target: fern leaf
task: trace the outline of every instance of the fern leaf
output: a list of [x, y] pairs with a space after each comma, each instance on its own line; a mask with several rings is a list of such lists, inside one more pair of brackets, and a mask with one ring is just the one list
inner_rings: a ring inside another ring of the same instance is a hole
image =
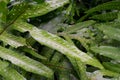
[[31, 5], [31, 8], [30, 6], [22, 16], [22, 18], [26, 18], [27, 19], [28, 18], [40, 16], [48, 13], [49, 12], [54, 10], [60, 7], [61, 7], [66, 4], [69, 3], [69, 0], [46, 0], [44, 3], [35, 5]]
[[60, 52], [55, 52], [50, 62], [55, 64], [59, 62], [62, 57], [62, 54], [58, 53]]
[[19, 54], [11, 50], [7, 49], [3, 47], [0, 47], [0, 57], [6, 60], [8, 60], [12, 62], [14, 64], [24, 69], [29, 72], [30, 72], [44, 76], [49, 77], [47, 78], [51, 78], [53, 74], [52, 70], [42, 64], [41, 63], [27, 57]]
[[[102, 32], [110, 38], [113, 39], [120, 41], [120, 34], [119, 36], [120, 32], [120, 29], [112, 27], [110, 26], [112, 25], [108, 25], [102, 24], [97, 27], [102, 31], [104, 31]], [[112, 37], [111, 38], [111, 36], [112, 36]]]
[[95, 15], [91, 17], [90, 18], [90, 19], [94, 19], [102, 21], [107, 21], [116, 19], [117, 17], [118, 12], [107, 12], [109, 13]]
[[91, 10], [86, 11], [85, 13], [89, 14], [97, 11], [108, 10], [120, 10], [120, 6], [118, 5], [120, 5], [120, 1], [109, 1], [111, 2], [104, 3], [95, 7], [90, 9]]
[[17, 48], [18, 47], [27, 45], [26, 44], [26, 40], [24, 38], [15, 36], [9, 33], [5, 32], [4, 33], [3, 32], [1, 36], [0, 34], [0, 40], [1, 40], [6, 43], [12, 46], [13, 47]]
[[74, 67], [79, 77], [79, 79], [84, 80], [88, 80], [88, 78], [86, 72], [86, 68], [84, 67], [86, 67], [84, 63], [75, 59], [73, 59], [69, 57], [69, 59]]
[[27, 80], [15, 70], [9, 67], [9, 66], [8, 62], [5, 62], [4, 60], [4, 62], [0, 60], [0, 75], [1, 75], [7, 80]]
[[2, 0], [0, 0], [0, 26], [2, 22], [3, 23], [6, 23], [6, 19], [7, 11], [7, 5], [6, 1]]
[[120, 49], [115, 47], [107, 46], [102, 46], [98, 47], [91, 47], [91, 50], [94, 52], [104, 56], [108, 57], [112, 59], [117, 60], [119, 61], [120, 59], [120, 52], [119, 54], [120, 50]]
[[109, 70], [103, 69], [104, 70], [99, 70], [99, 72], [103, 74], [105, 76], [114, 77], [118, 77], [119, 75], [120, 74]]
[[103, 68], [101, 64], [96, 60], [92, 58], [83, 52], [78, 49], [73, 45], [59, 37], [43, 30], [37, 28], [32, 25], [29, 24], [25, 22], [20, 21], [15, 23], [13, 28], [18, 30], [22, 32], [29, 31], [32, 37], [40, 43], [49, 47], [55, 49], [59, 51], [65, 55], [69, 57], [75, 58], [79, 60], [83, 60], [81, 61], [91, 65], [101, 68]]
[[15, 20], [21, 18], [21, 16], [25, 13], [26, 9], [28, 9], [29, 6], [27, 2], [23, 2], [21, 3], [20, 1], [20, 3], [13, 6], [13, 7], [9, 12], [7, 16], [8, 19], [7, 22], [9, 24], [13, 23]]
[[120, 73], [120, 64], [116, 64], [109, 62], [104, 62], [103, 65], [106, 69], [119, 73]]
[[26, 52], [39, 59], [46, 60], [47, 60], [47, 58], [43, 56], [42, 56], [30, 48], [26, 47], [22, 47], [22, 49], [25, 53]]
[[83, 29], [81, 28], [87, 27], [95, 23], [95, 21], [91, 20], [87, 21], [86, 21], [78, 23], [70, 27], [66, 28], [66, 32], [68, 33], [72, 33], [77, 31], [78, 30]]
[[54, 49], [51, 49], [47, 47], [45, 47], [41, 50], [41, 54], [45, 56], [47, 59], [49, 61], [54, 52]]

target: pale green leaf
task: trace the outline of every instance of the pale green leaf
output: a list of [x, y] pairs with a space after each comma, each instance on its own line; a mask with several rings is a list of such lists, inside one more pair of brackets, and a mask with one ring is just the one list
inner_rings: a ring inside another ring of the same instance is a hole
[[53, 74], [53, 71], [44, 65], [39, 62], [29, 58], [30, 57], [27, 57], [23, 55], [21, 55], [11, 50], [7, 49], [3, 47], [0, 47], [0, 57], [4, 59], [8, 60], [14, 64], [24, 69], [29, 72], [30, 72], [44, 76], [45, 76], [49, 78], [51, 78]]
[[29, 10], [26, 10], [26, 11], [23, 15], [22, 17], [27, 19], [28, 18], [39, 16], [46, 14], [49, 12], [54, 10], [60, 7], [61, 7], [66, 4], [69, 3], [69, 0], [44, 0], [46, 1], [41, 4], [34, 5], [30, 5], [32, 6], [27, 9]]
[[104, 56], [108, 57], [112, 59], [118, 60], [119, 62], [120, 58], [120, 48], [113, 47], [109, 46], [101, 46], [99, 47], [91, 47], [91, 50], [94, 52]]
[[72, 27], [67, 27], [66, 30], [67, 33], [72, 33], [77, 31], [83, 28], [88, 27], [96, 23], [95, 21], [91, 20], [88, 21], [80, 22], [76, 24], [71, 26]]
[[23, 76], [18, 73], [15, 69], [9, 67], [9, 66], [8, 62], [2, 61], [0, 59], [0, 75], [1, 75], [7, 80], [26, 80]]
[[[101, 25], [97, 26], [101, 31], [104, 31], [102, 32], [110, 38], [113, 39], [120, 41], [120, 34], [119, 36], [120, 32], [120, 29], [113, 27], [110, 26], [112, 25], [99, 24]], [[112, 37], [111, 38], [111, 36], [112, 36]]]
[[69, 57], [69, 59], [74, 67], [79, 77], [79, 79], [84, 80], [88, 80], [88, 78], [86, 72], [86, 67], [84, 63], [79, 60], [79, 61], [75, 59], [73, 59]]
[[29, 24], [25, 22], [20, 21], [15, 23], [13, 28], [18, 30], [22, 32], [29, 31], [32, 37], [40, 43], [49, 47], [57, 50], [58, 51], [59, 51], [65, 55], [73, 58], [76, 58], [76, 60], [82, 60], [80, 61], [87, 63], [85, 64], [89, 64], [100, 68], [103, 68], [101, 64], [95, 59], [93, 59], [93, 58], [89, 56], [85, 53], [81, 51], [73, 45], [61, 38], [55, 35], [43, 30], [37, 28], [32, 25]]
[[117, 77], [119, 76], [119, 73], [118, 73], [104, 69], [103, 70], [99, 70], [104, 76]]
[[12, 46], [13, 47], [17, 48], [18, 47], [27, 45], [26, 44], [26, 40], [24, 38], [15, 36], [9, 33], [5, 32], [4, 33], [3, 32], [1, 36], [0, 34], [0, 40], [1, 40], [6, 43]]
[[120, 73], [120, 64], [117, 64], [109, 62], [103, 62], [103, 66], [107, 69], [114, 72]]

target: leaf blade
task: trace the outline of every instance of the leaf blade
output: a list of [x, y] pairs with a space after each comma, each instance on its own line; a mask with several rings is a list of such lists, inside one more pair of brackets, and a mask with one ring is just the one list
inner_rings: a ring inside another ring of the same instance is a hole
[[13, 28], [18, 30], [22, 32], [29, 31], [32, 37], [40, 43], [49, 47], [57, 50], [58, 51], [59, 51], [65, 55], [70, 57], [75, 58], [79, 60], [81, 60], [86, 63], [100, 68], [102, 69], [103, 68], [101, 64], [96, 60], [86, 54], [85, 53], [81, 51], [73, 45], [61, 38], [48, 32], [37, 28], [32, 25], [29, 24], [22, 21], [20, 22], [19, 20], [19, 23], [16, 22]]
[[14, 64], [22, 68], [27, 71], [37, 74], [45, 76], [49, 78], [51, 78], [53, 74], [52, 70], [47, 67], [41, 63], [37, 61], [34, 60], [22, 55], [18, 54], [15, 52], [0, 46], [0, 57], [2, 58], [10, 61]]

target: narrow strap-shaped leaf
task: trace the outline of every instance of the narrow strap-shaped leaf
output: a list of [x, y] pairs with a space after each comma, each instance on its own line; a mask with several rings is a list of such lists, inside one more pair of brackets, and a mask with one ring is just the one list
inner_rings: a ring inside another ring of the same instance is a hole
[[104, 3], [95, 7], [90, 9], [91, 10], [86, 11], [86, 13], [92, 13], [98, 11], [106, 10], [110, 10], [115, 9], [116, 10], [120, 10], [120, 6], [118, 5], [120, 5], [120, 1], [109, 1], [111, 2]]
[[10, 68], [8, 62], [2, 61], [0, 59], [0, 75], [1, 75], [7, 80], [26, 80], [23, 76], [18, 73], [15, 69]]
[[86, 62], [84, 63], [88, 64], [101, 68], [103, 68], [101, 64], [95, 59], [93, 59], [93, 58], [89, 56], [85, 53], [81, 51], [73, 45], [61, 38], [55, 35], [43, 30], [37, 28], [32, 25], [29, 24], [21, 21], [20, 23], [20, 21], [15, 23], [13, 28], [23, 32], [28, 31], [29, 31], [32, 37], [40, 43], [49, 47], [57, 50], [64, 54], [64, 55], [69, 56], [73, 58], [75, 58], [82, 61], [82, 62]]
[[55, 49], [51, 49], [47, 47], [45, 47], [41, 50], [41, 54], [45, 56], [49, 62], [49, 59], [50, 61], [52, 54], [53, 56], [54, 50]]
[[35, 57], [43, 60], [47, 60], [46, 57], [43, 56], [39, 54], [30, 48], [26, 47], [21, 47], [23, 51], [28, 53]]
[[54, 64], [58, 63], [62, 57], [62, 54], [58, 53], [60, 52], [55, 52], [50, 62]]
[[119, 73], [120, 73], [120, 64], [116, 64], [109, 62], [104, 62], [103, 64], [106, 69]]
[[20, 18], [22, 14], [24, 14], [26, 10], [27, 8], [28, 10], [28, 6], [29, 6], [27, 2], [19, 2], [19, 3], [13, 6], [13, 7], [9, 12], [7, 16], [8, 18], [7, 23], [10, 24], [14, 22], [15, 20], [16, 22], [16, 19]]
[[94, 19], [102, 21], [107, 21], [116, 19], [117, 17], [118, 12], [110, 12], [108, 13], [95, 15], [94, 14], [91, 18], [90, 16], [90, 19]]
[[88, 20], [90, 21], [81, 22], [74, 25], [70, 27], [66, 28], [66, 32], [68, 33], [71, 33], [76, 32], [76, 31], [89, 26], [95, 23], [96, 22], [92, 20]]
[[53, 71], [44, 65], [39, 62], [29, 58], [23, 55], [21, 55], [13, 51], [0, 46], [0, 57], [2, 58], [10, 61], [14, 64], [22, 68], [27, 71], [37, 74], [48, 77], [49, 78], [51, 78], [53, 74]]
[[[59, 76], [59, 80], [72, 80], [70, 78], [71, 70], [67, 69], [62, 69], [58, 71]], [[64, 61], [59, 64], [63, 66], [64, 66], [64, 67], [69, 65], [65, 62], [67, 61]]]
[[74, 67], [79, 77], [79, 79], [84, 80], [88, 80], [88, 78], [86, 72], [86, 67], [84, 63], [79, 60], [79, 61], [75, 59], [73, 59], [69, 57], [69, 59]]
[[94, 51], [94, 52], [104, 56], [108, 57], [112, 59], [118, 60], [119, 62], [120, 58], [120, 48], [113, 47], [109, 46], [102, 46], [98, 47], [91, 47], [91, 50]]
[[112, 77], [118, 77], [119, 75], [120, 74], [109, 70], [103, 69], [102, 70], [98, 70], [98, 73], [99, 71], [102, 75]]
[[26, 10], [26, 11], [23, 15], [22, 17], [27, 19], [28, 18], [39, 16], [43, 15], [58, 8], [61, 7], [66, 4], [69, 3], [69, 0], [44, 0], [46, 1], [41, 4], [34, 5], [30, 5], [32, 6], [27, 9], [29, 10]]
[[[112, 27], [110, 26], [112, 25], [108, 25], [102, 24], [98, 26], [97, 27], [102, 31], [104, 31], [102, 32], [110, 38], [113, 39], [120, 41], [120, 29]], [[112, 37], [111, 38], [111, 36], [112, 36]]]
[[1, 40], [6, 43], [12, 46], [13, 47], [17, 48], [18, 47], [27, 45], [26, 44], [26, 40], [24, 38], [15, 36], [9, 33], [5, 32], [4, 33], [3, 32], [1, 36], [0, 34], [0, 40]]

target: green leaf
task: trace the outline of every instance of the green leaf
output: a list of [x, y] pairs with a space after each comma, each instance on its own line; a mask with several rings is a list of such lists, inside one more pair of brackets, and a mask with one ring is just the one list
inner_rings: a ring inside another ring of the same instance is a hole
[[29, 6], [27, 2], [21, 2], [13, 6], [13, 8], [8, 12], [7, 19], [7, 25], [10, 25], [14, 23], [14, 21], [15, 21], [20, 18], [21, 18], [21, 16], [25, 13], [26, 9], [28, 9]]
[[113, 47], [109, 46], [101, 46], [99, 47], [91, 47], [91, 50], [94, 52], [104, 56], [108, 57], [112, 59], [117, 60], [119, 61], [120, 59], [120, 48]]
[[53, 71], [39, 62], [29, 58], [30, 57], [27, 57], [23, 55], [21, 55], [9, 49], [3, 48], [5, 47], [0, 47], [0, 57], [6, 60], [8, 60], [14, 64], [20, 67], [29, 72], [30, 72], [41, 75], [46, 77], [51, 78], [53, 74]]
[[69, 3], [69, 0], [44, 0], [46, 1], [40, 4], [35, 5], [31, 5], [22, 16], [22, 18], [26, 18], [27, 19], [28, 18], [40, 16], [48, 13], [49, 12], [54, 10], [60, 7], [61, 7], [66, 4]]
[[89, 21], [80, 22], [70, 27], [66, 28], [66, 32], [69, 33], [71, 33], [76, 32], [76, 31], [89, 26], [96, 23], [96, 22], [92, 20], [87, 20]]
[[109, 62], [103, 62], [103, 66], [107, 69], [115, 72], [120, 73], [120, 64], [116, 64]]
[[102, 21], [107, 21], [116, 19], [117, 17], [118, 12], [110, 12], [102, 14], [94, 15], [91, 17], [90, 18], [90, 19], [94, 19]]
[[12, 46], [13, 47], [17, 48], [18, 47], [27, 45], [26, 44], [26, 40], [24, 38], [15, 36], [9, 33], [5, 32], [4, 33], [3, 32], [1, 36], [0, 34], [0, 40], [1, 40], [6, 43]]
[[55, 35], [43, 30], [37, 28], [32, 25], [29, 24], [25, 22], [19, 21], [15, 23], [13, 27], [13, 28], [18, 30], [22, 32], [29, 31], [32, 37], [40, 43], [49, 47], [55, 49], [60, 52], [67, 56], [74, 58], [76, 58], [76, 60], [81, 60], [81, 61], [86, 63], [87, 64], [94, 65], [92, 66], [98, 67], [102, 69], [103, 68], [101, 64], [95, 59], [93, 59], [93, 58], [89, 56], [85, 53], [81, 51], [73, 45], [61, 38]]
[[28, 53], [35, 57], [43, 60], [47, 60], [48, 59], [43, 56], [34, 51], [32, 48], [25, 47], [21, 47], [23, 51]]
[[88, 78], [86, 72], [86, 67], [84, 63], [79, 60], [79, 61], [75, 59], [73, 59], [69, 57], [69, 59], [74, 67], [79, 77], [79, 79], [84, 80], [88, 80]]
[[102, 4], [90, 9], [91, 10], [89, 10], [84, 13], [92, 13], [97, 11], [108, 10], [120, 10], [120, 6], [118, 5], [120, 5], [120, 1], [110, 1], [106, 3], [104, 3]]
[[0, 26], [1, 24], [2, 23], [6, 23], [6, 19], [7, 9], [7, 4], [5, 0], [0, 0]]
[[[113, 39], [120, 41], [120, 34], [119, 36], [120, 32], [120, 29], [114, 27], [110, 27], [112, 26], [110, 25], [101, 24], [97, 26], [99, 30], [100, 29], [102, 31], [104, 31], [102, 32], [110, 38]], [[111, 36], [112, 36], [112, 37], [111, 38]]]
[[9, 63], [4, 61], [1, 61], [0, 59], [0, 75], [1, 75], [7, 80], [26, 80], [23, 76], [18, 73], [15, 69], [9, 67]]
[[115, 72], [108, 70], [104, 69], [99, 71], [105, 76], [116, 77], [120, 76], [119, 75], [119, 74]]

